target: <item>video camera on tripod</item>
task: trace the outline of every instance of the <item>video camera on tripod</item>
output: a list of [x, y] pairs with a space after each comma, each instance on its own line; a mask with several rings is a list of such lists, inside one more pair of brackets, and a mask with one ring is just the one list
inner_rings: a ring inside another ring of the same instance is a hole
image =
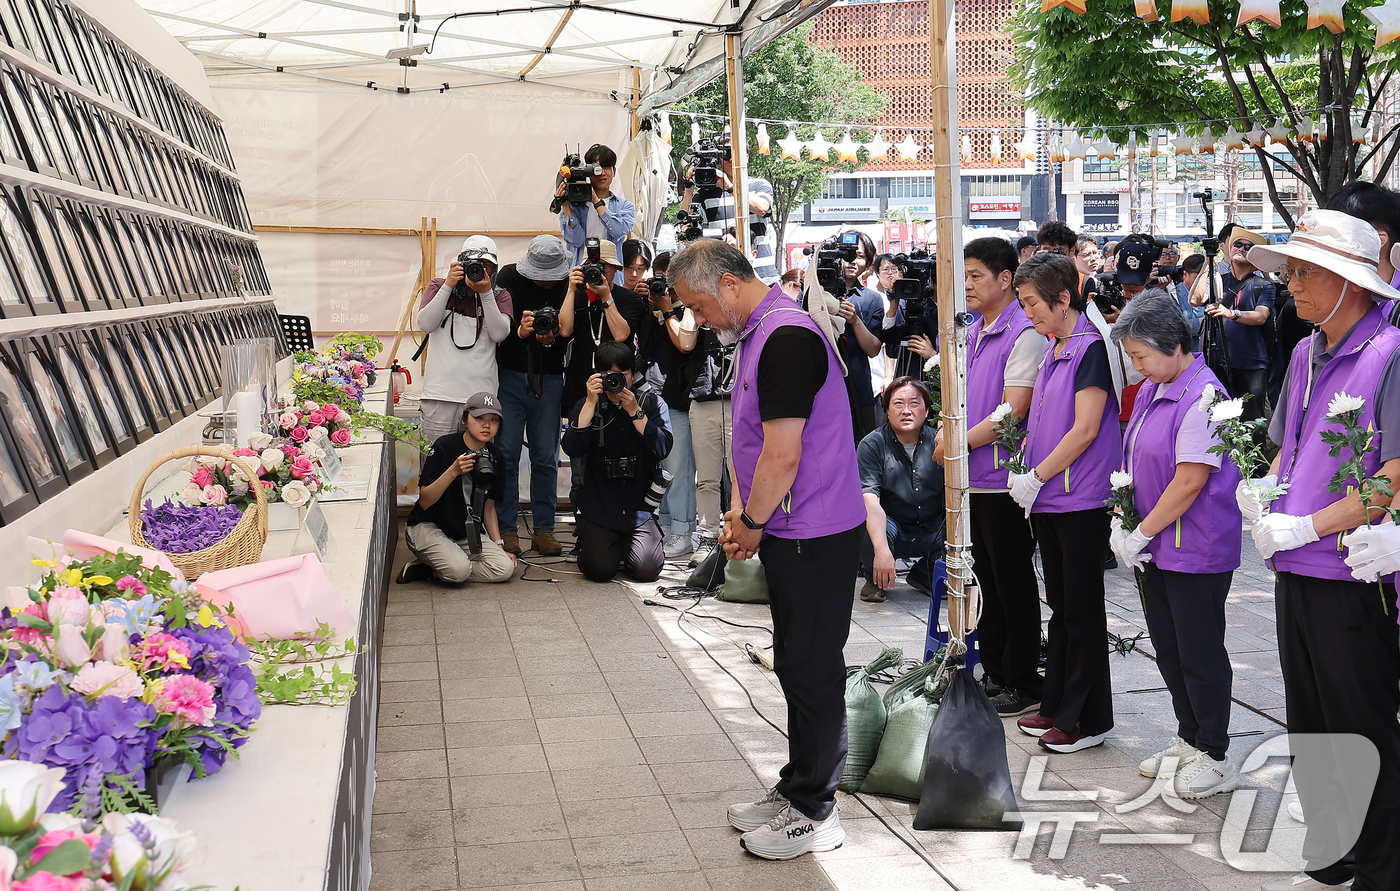
[[[815, 252], [817, 283], [828, 293], [835, 297], [839, 298], [846, 294], [844, 263], [853, 263], [857, 255], [859, 244], [859, 232], [851, 231], [829, 237], [820, 244]], [[803, 249], [804, 255], [812, 256], [814, 252], [811, 246]]]
[[928, 336], [936, 327], [936, 320], [932, 326], [928, 322], [929, 315], [937, 320], [936, 279], [936, 260], [930, 257], [925, 250], [917, 249], [907, 254], [898, 254], [893, 257], [895, 263], [902, 271], [902, 277], [894, 281], [891, 287], [891, 299], [904, 301], [904, 314], [909, 336]]
[[716, 140], [712, 138], [701, 138], [689, 148], [682, 159], [683, 164], [693, 164], [692, 181], [698, 189], [719, 189], [718, 176], [721, 162], [732, 160], [731, 147], [723, 140]]

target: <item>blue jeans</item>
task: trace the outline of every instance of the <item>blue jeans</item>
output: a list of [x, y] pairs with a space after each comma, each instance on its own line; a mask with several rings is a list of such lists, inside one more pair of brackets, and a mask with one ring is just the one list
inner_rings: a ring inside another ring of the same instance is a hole
[[558, 452], [561, 430], [561, 401], [564, 376], [545, 374], [542, 381], [543, 396], [537, 399], [531, 386], [540, 380], [525, 373], [501, 369], [499, 373], [499, 400], [504, 416], [497, 442], [504, 456], [502, 472], [507, 495], [495, 505], [501, 532], [516, 531], [519, 498], [516, 492], [522, 443], [528, 431], [531, 471], [531, 498], [534, 529], [554, 529], [557, 503]]
[[[931, 580], [933, 566], [926, 558], [942, 538], [942, 523], [924, 527], [908, 524], [902, 524], [887, 516], [886, 540], [894, 558], [918, 558], [923, 565], [919, 572], [928, 572]], [[862, 524], [860, 569], [862, 578], [866, 581], [872, 581], [874, 550], [866, 526]]]
[[694, 530], [696, 519], [696, 470], [691, 441], [690, 420], [686, 412], [671, 410], [670, 415], [673, 444], [670, 452], [662, 465], [674, 478], [662, 502], [661, 511], [663, 518], [669, 517], [672, 535], [679, 531], [684, 524], [688, 530]]

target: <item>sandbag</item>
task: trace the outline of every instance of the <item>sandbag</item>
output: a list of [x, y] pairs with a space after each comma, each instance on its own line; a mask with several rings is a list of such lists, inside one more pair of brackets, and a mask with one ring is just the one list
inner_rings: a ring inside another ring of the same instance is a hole
[[714, 592], [724, 584], [727, 559], [723, 549], [719, 547], [715, 547], [707, 558], [698, 565], [691, 573], [687, 580], [687, 587], [695, 588], [708, 592]]
[[878, 656], [863, 668], [853, 669], [848, 673], [845, 692], [847, 723], [848, 751], [841, 779], [837, 788], [847, 792], [859, 791], [870, 768], [876, 758], [887, 721], [887, 712], [882, 699], [870, 683], [870, 676], [899, 664], [904, 656], [901, 648], [884, 648]]
[[719, 600], [730, 602], [753, 603], [769, 603], [768, 590], [763, 565], [758, 557], [754, 556], [747, 560], [739, 561], [729, 560], [724, 568], [724, 583], [719, 589], [716, 595]]
[[[887, 712], [892, 712], [902, 703], [921, 695], [925, 680], [935, 675], [946, 653], [946, 649], [940, 649], [932, 659], [922, 665], [916, 667], [897, 679], [886, 692], [883, 699]], [[946, 685], [947, 677], [940, 681], [940, 685]]]
[[928, 734], [926, 763], [918, 809], [913, 825], [916, 830], [947, 829], [979, 829], [1020, 830], [1021, 822], [1003, 822], [1003, 814], [1019, 811], [1010, 777], [1003, 723], [982, 687], [967, 670], [954, 668], [948, 687]]
[[942, 680], [937, 684], [928, 676], [920, 694], [908, 699], [890, 711], [877, 757], [861, 788], [863, 792], [886, 795], [917, 801], [924, 786], [924, 774], [928, 760], [929, 729], [933, 724], [939, 708], [937, 691], [943, 688]]

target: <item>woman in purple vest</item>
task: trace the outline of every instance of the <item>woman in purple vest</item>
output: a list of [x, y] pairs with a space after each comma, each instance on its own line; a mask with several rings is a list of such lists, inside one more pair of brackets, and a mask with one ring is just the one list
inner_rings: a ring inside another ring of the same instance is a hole
[[[1293, 775], [1308, 827], [1303, 849], [1308, 873], [1282, 888], [1313, 890], [1354, 880], [1355, 891], [1400, 888], [1400, 726], [1400, 645], [1397, 641], [1394, 585], [1356, 580], [1346, 559], [1364, 536], [1347, 532], [1377, 519], [1389, 497], [1375, 493], [1368, 513], [1351, 487], [1343, 494], [1328, 490], [1343, 458], [1331, 456], [1321, 433], [1342, 428], [1330, 415], [1332, 401], [1343, 393], [1365, 400], [1358, 423], [1376, 431], [1363, 461], [1366, 477], [1387, 476], [1394, 486], [1400, 474], [1400, 333], [1387, 321], [1385, 299], [1400, 296], [1377, 273], [1381, 239], [1370, 224], [1338, 211], [1316, 210], [1303, 215], [1287, 244], [1252, 247], [1249, 260], [1264, 271], [1287, 273], [1298, 316], [1320, 330], [1296, 345], [1268, 433], [1281, 446], [1267, 477], [1241, 484], [1236, 494], [1259, 551], [1276, 572], [1275, 603], [1289, 733], [1364, 736], [1379, 754], [1379, 769], [1358, 838], [1338, 840], [1339, 829], [1362, 815], [1342, 813], [1335, 790], [1356, 776], [1356, 758], [1295, 758]], [[1271, 504], [1261, 502], [1260, 483], [1289, 487]]]
[[1225, 643], [1225, 602], [1241, 555], [1240, 514], [1233, 495], [1240, 476], [1234, 466], [1208, 450], [1219, 442], [1209, 422], [1209, 403], [1223, 385], [1199, 356], [1191, 354], [1191, 331], [1175, 297], [1155, 289], [1136, 296], [1123, 309], [1110, 335], [1147, 379], [1139, 391], [1125, 435], [1124, 468], [1129, 473], [1140, 524], [1130, 532], [1116, 516], [1109, 541], [1120, 560], [1140, 573], [1146, 617], [1160, 672], [1171, 693], [1179, 732], [1166, 748], [1139, 764], [1142, 775], [1155, 778], [1164, 770], [1172, 773], [1166, 794], [1193, 800], [1236, 789], [1239, 777], [1226, 756], [1233, 672]]
[[1102, 566], [1108, 545], [1109, 515], [1104, 505], [1110, 494], [1109, 473], [1121, 463], [1121, 437], [1108, 353], [1101, 334], [1083, 313], [1085, 306], [1073, 261], [1059, 253], [1037, 254], [1019, 268], [1014, 279], [1022, 307], [1039, 333], [1052, 338], [1037, 378], [1031, 402], [1025, 451], [1029, 473], [1008, 475], [1009, 492], [1033, 522], [1042, 557], [1047, 601], [1052, 611], [1048, 629], [1047, 663], [1039, 713], [1022, 716], [1017, 725], [1051, 751], [1068, 753], [1102, 744], [1113, 723]]

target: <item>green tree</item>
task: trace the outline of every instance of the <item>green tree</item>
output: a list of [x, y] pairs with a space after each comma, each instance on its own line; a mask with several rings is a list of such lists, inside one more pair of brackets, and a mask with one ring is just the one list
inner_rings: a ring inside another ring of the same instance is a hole
[[[1375, 30], [1361, 12], [1384, 0], [1348, 0], [1344, 6], [1345, 30], [1338, 36], [1322, 27], [1308, 30], [1305, 0], [1282, 0], [1280, 29], [1258, 22], [1236, 27], [1237, 1], [1209, 0], [1209, 25], [1167, 21], [1170, 0], [1157, 0], [1161, 19], [1150, 24], [1135, 15], [1134, 0], [1089, 0], [1087, 15], [1079, 16], [1060, 6], [1042, 14], [1038, 4], [1022, 6], [1009, 23], [1017, 55], [1007, 77], [1029, 105], [1049, 118], [1124, 142], [1129, 129], [1144, 135], [1148, 124], [1213, 119], [1243, 120], [1242, 131], [1279, 122], [1294, 132], [1307, 115], [1330, 137], [1307, 143], [1287, 139], [1288, 155], [1272, 156], [1310, 191], [1319, 207], [1376, 161], [1375, 177], [1382, 178], [1396, 159], [1398, 127], [1378, 116], [1380, 100], [1395, 70], [1395, 43], [1375, 50]], [[1275, 210], [1292, 226], [1292, 214], [1282, 201], [1269, 153], [1255, 148]], [[1378, 131], [1379, 138], [1371, 145], [1352, 142], [1353, 114], [1363, 129]], [[1201, 133], [1203, 125], [1185, 127], [1192, 136]]]
[[[877, 120], [887, 98], [862, 81], [860, 72], [828, 47], [814, 46], [807, 41], [813, 25], [809, 23], [773, 40], [744, 61], [746, 114], [754, 118], [801, 122], [805, 121], [868, 124]], [[777, 230], [776, 256], [783, 257], [786, 238], [786, 230], [792, 211], [817, 197], [829, 171], [853, 172], [860, 164], [811, 160], [804, 148], [802, 160], [783, 159], [776, 142], [787, 135], [785, 126], [770, 127], [771, 155], [758, 154], [755, 125], [749, 125], [749, 175], [767, 179], [774, 187], [773, 219]], [[708, 85], [674, 107], [683, 110], [728, 116], [727, 85], [722, 79]], [[678, 168], [691, 140], [690, 127], [677, 125], [673, 129], [673, 155]], [[713, 137], [721, 127], [719, 120], [702, 120], [702, 130]], [[798, 127], [798, 137], [806, 141], [815, 135], [816, 127]], [[845, 133], [826, 128], [823, 134], [834, 143]], [[857, 141], [872, 131], [856, 128], [851, 132]], [[865, 160], [869, 154], [862, 149], [860, 157]]]

